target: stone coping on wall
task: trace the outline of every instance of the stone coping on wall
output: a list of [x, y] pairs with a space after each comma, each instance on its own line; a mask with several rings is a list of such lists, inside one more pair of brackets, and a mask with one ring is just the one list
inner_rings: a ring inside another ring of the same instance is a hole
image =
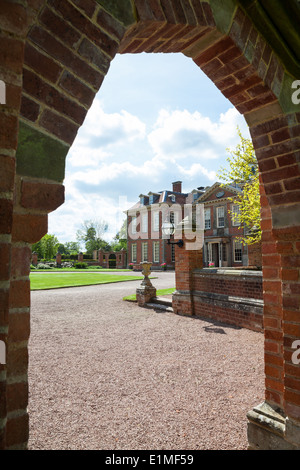
[[208, 318], [234, 325], [238, 327], [244, 327], [256, 331], [263, 332], [263, 309], [264, 305], [262, 283], [262, 271], [253, 268], [241, 267], [240, 269], [228, 267], [229, 268], [198, 268], [192, 271], [192, 278], [190, 282], [189, 289], [177, 287], [176, 291], [173, 295], [173, 306], [175, 313], [199, 316]]
[[262, 271], [257, 269], [258, 268], [246, 267], [241, 268], [231, 267], [221, 267], [219, 268], [208, 268], [196, 269], [194, 270], [194, 274], [205, 274], [203, 275], [209, 274], [233, 276], [241, 276], [254, 277], [258, 277], [262, 278]]

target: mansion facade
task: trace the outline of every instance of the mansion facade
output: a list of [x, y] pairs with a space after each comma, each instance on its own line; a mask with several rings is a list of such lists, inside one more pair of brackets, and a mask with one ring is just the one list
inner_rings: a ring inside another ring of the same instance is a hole
[[[169, 244], [168, 240], [169, 236], [164, 233], [164, 227], [167, 222], [179, 227], [185, 219], [187, 212], [192, 211], [200, 204], [202, 208], [202, 219], [201, 228], [203, 232], [203, 266], [226, 267], [236, 267], [249, 266], [249, 261], [253, 262], [249, 253], [249, 247], [245, 246], [239, 241], [239, 237], [244, 236], [244, 229], [238, 220], [239, 205], [233, 202], [238, 196], [241, 191], [241, 187], [228, 185], [224, 186], [217, 182], [210, 187], [200, 187], [188, 193], [182, 192], [182, 181], [172, 182], [172, 190], [167, 190], [140, 195], [137, 203], [127, 211], [127, 235], [128, 263], [135, 266], [145, 261], [152, 262], [152, 269], [160, 269], [162, 265], [169, 269], [175, 269], [175, 249], [174, 244]], [[237, 217], [232, 217], [232, 212], [236, 213]]]

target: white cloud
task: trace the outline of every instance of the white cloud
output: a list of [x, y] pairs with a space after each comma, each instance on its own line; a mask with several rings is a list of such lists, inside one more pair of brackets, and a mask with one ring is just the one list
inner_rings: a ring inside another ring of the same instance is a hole
[[[238, 142], [237, 125], [241, 128], [243, 135], [248, 138], [247, 129], [242, 116], [232, 107], [222, 114], [214, 121], [198, 112], [161, 110], [151, 130], [148, 134], [145, 123], [139, 118], [125, 111], [117, 113], [106, 113], [98, 99], [96, 99], [68, 155], [66, 177], [64, 182], [66, 189], [66, 203], [49, 217], [49, 233], [55, 233], [61, 242], [76, 240], [76, 232], [84, 220], [93, 219], [101, 219], [109, 223], [109, 232], [106, 238], [109, 242], [120, 228], [124, 217], [123, 210], [128, 209], [136, 202], [140, 193], [170, 189], [172, 181], [183, 180], [183, 191], [189, 191], [199, 186], [213, 184], [216, 180], [216, 171], [224, 165], [227, 147], [235, 147]], [[120, 208], [120, 198], [126, 201]]]
[[182, 165], [177, 165], [179, 170], [181, 174], [184, 179], [193, 180], [198, 177], [200, 182], [204, 175], [212, 184], [216, 181], [216, 172], [213, 170], [208, 170], [202, 165], [198, 163], [194, 163], [187, 169], [181, 166]]
[[181, 111], [179, 110], [173, 111], [161, 110], [154, 126], [154, 130], [148, 135], [148, 140], [152, 148], [154, 153], [162, 159], [180, 160], [190, 158], [208, 162], [210, 160], [218, 159], [224, 155], [226, 148], [236, 143], [237, 131], [238, 124], [245, 132], [245, 127], [241, 116], [234, 108], [230, 108], [227, 112], [221, 114], [218, 121], [214, 122], [209, 118], [196, 111], [192, 113], [186, 110]]
[[146, 126], [139, 118], [123, 110], [118, 113], [106, 113], [103, 109], [100, 100], [96, 98], [86, 117], [84, 124], [79, 131], [78, 135], [69, 153], [68, 158], [69, 162], [73, 167], [92, 166], [96, 167], [101, 161], [111, 158], [116, 150], [116, 147], [124, 146], [145, 138], [146, 132]]

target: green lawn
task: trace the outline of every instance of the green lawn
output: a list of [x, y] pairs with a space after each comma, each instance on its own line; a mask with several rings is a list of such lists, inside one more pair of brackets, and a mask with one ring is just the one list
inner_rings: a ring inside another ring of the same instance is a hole
[[100, 268], [90, 267], [83, 269], [77, 269], [73, 267], [71, 268], [61, 268], [41, 269], [33, 269], [30, 271], [34, 273], [49, 272], [95, 272], [93, 273], [101, 272], [99, 273], [106, 272], [132, 272], [132, 270], [131, 269], [127, 269], [105, 268]]
[[[167, 288], [169, 289], [165, 289], [157, 290], [156, 295], [159, 296], [168, 295], [173, 293], [174, 291], [175, 293], [175, 288]], [[127, 296], [123, 298], [123, 300], [130, 301], [136, 301], [136, 294], [132, 294], [132, 295]]]
[[142, 280], [144, 278], [140, 275], [134, 276], [104, 274], [96, 272], [81, 272], [65, 273], [34, 272], [30, 274], [31, 290], [52, 289], [57, 288], [101, 284], [138, 280]]

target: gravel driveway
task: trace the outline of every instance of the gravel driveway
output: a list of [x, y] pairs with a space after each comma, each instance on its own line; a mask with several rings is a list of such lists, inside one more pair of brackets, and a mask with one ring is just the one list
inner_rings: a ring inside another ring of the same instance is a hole
[[[139, 280], [115, 284], [31, 292], [31, 334], [29, 348], [29, 375], [30, 397], [29, 404], [30, 432], [29, 449], [57, 449], [154, 450], [247, 449], [247, 412], [262, 401], [264, 394], [263, 334], [202, 319], [183, 317], [170, 313], [140, 308], [136, 304], [123, 301], [122, 296], [134, 293]], [[174, 273], [161, 272], [153, 283], [158, 288], [174, 286]]]

